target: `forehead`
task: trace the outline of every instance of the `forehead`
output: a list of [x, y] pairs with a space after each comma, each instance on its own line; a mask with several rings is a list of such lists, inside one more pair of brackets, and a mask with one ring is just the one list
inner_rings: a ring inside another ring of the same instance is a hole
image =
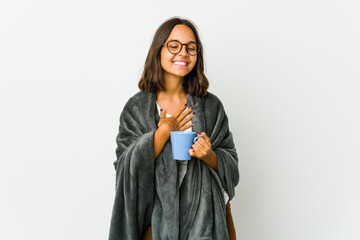
[[175, 26], [167, 39], [167, 41], [173, 40], [177, 40], [183, 43], [188, 43], [186, 42], [195, 41], [196, 43], [196, 39], [194, 34], [191, 28], [185, 25], [181, 24]]

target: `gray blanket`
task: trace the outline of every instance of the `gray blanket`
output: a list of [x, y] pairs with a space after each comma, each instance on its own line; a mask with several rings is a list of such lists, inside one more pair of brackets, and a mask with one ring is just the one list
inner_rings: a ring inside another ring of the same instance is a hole
[[109, 240], [131, 240], [140, 239], [144, 230], [151, 224], [154, 240], [168, 240], [203, 239], [224, 240], [228, 239], [226, 223], [226, 211], [224, 201], [223, 188], [228, 193], [230, 201], [235, 195], [234, 189], [239, 181], [238, 159], [232, 135], [229, 129], [228, 119], [221, 101], [213, 94], [209, 92], [205, 97], [193, 97], [188, 94], [186, 99], [189, 107], [194, 106], [196, 114], [192, 120], [194, 124], [192, 130], [199, 133], [204, 132], [210, 137], [212, 148], [218, 156], [218, 172], [199, 159], [192, 157], [187, 166], [187, 172], [179, 190], [177, 178], [177, 164], [172, 157], [171, 142], [167, 142], [159, 156], [154, 160], [153, 138], [159, 119], [156, 106], [156, 92], [138, 92], [126, 102], [121, 114], [119, 132], [116, 139], [117, 145], [116, 153], [117, 159], [114, 163], [116, 171], [116, 190], [109, 235]]

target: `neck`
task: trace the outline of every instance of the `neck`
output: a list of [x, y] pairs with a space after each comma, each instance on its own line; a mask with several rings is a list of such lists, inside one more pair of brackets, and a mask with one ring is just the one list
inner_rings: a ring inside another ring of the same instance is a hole
[[164, 73], [165, 84], [166, 90], [164, 91], [158, 92], [158, 96], [161, 97], [163, 97], [171, 99], [177, 99], [181, 98], [186, 97], [186, 94], [183, 88], [182, 84], [184, 77], [180, 77]]

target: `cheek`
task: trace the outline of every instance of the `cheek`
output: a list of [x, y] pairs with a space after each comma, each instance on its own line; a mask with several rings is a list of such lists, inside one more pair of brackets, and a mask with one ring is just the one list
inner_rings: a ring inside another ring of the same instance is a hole
[[161, 62], [160, 60], [162, 68], [165, 69], [170, 67], [171, 63], [168, 58], [165, 57], [161, 57]]
[[161, 64], [164, 65], [168, 65], [168, 66], [172, 64], [172, 60], [173, 56], [166, 53], [162, 53], [164, 54], [161, 54]]
[[191, 60], [192, 64], [192, 68], [194, 68], [196, 64], [197, 60], [197, 58]]

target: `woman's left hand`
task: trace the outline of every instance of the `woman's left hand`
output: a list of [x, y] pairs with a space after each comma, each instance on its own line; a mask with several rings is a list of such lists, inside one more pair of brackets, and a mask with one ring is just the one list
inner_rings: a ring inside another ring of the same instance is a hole
[[189, 150], [189, 152], [190, 156], [195, 157], [204, 161], [208, 160], [214, 156], [212, 155], [216, 153], [211, 149], [211, 143], [209, 137], [205, 134], [207, 133], [203, 132], [199, 134], [198, 133], [198, 137], [204, 137], [202, 138], [198, 138], [196, 142], [192, 145], [192, 149]]

